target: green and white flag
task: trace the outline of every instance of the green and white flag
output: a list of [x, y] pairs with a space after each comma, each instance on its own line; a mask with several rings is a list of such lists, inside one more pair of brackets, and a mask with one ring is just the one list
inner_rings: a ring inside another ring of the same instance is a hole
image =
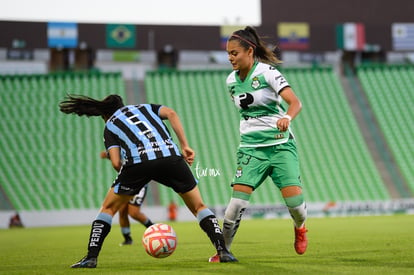
[[337, 46], [339, 49], [343, 49], [349, 51], [359, 51], [364, 49], [365, 45], [365, 28], [364, 24], [360, 23], [353, 23], [352, 22], [341, 24], [336, 26], [336, 36]]

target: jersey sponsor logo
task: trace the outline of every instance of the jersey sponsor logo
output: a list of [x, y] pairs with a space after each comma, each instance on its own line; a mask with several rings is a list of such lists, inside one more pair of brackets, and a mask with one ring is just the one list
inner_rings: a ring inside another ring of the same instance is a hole
[[281, 75], [279, 75], [275, 77], [275, 80], [278, 81], [280, 86], [286, 83], [287, 82], [285, 78]]
[[126, 191], [130, 191], [131, 189], [132, 188], [120, 185], [119, 188], [120, 189]]
[[243, 94], [239, 95], [238, 100], [239, 98], [239, 106], [243, 109], [245, 110], [249, 108], [249, 104], [250, 105], [254, 102], [254, 98], [252, 94], [248, 93]]
[[163, 148], [170, 150], [170, 149], [174, 149], [174, 145], [171, 140], [167, 139], [166, 140], [160, 141], [150, 141], [146, 143], [146, 146], [150, 146], [152, 148], [146, 148], [143, 146], [138, 146], [138, 151], [141, 156], [150, 152], [158, 152], [163, 150]]
[[104, 224], [97, 222], [96, 221], [93, 225], [92, 232], [90, 239], [89, 247], [98, 247], [99, 245], [99, 241], [100, 241], [104, 226]]

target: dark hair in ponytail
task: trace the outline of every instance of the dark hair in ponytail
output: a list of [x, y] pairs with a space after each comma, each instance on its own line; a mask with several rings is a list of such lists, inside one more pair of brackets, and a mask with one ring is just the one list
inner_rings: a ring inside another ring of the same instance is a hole
[[59, 107], [61, 112], [68, 114], [75, 114], [79, 116], [87, 115], [88, 117], [93, 116], [97, 116], [110, 117], [115, 111], [124, 106], [122, 98], [118, 95], [113, 94], [106, 97], [102, 100], [97, 100], [87, 96], [77, 95], [68, 95], [64, 101], [60, 102]]
[[280, 50], [277, 46], [275, 49], [270, 49], [266, 46], [265, 42], [261, 39], [254, 28], [250, 26], [248, 26], [243, 29], [236, 31], [229, 37], [228, 41], [235, 40], [239, 40], [241, 46], [247, 49], [250, 47], [252, 47], [254, 51], [254, 56], [260, 61], [268, 64], [275, 65], [282, 63], [280, 59]]

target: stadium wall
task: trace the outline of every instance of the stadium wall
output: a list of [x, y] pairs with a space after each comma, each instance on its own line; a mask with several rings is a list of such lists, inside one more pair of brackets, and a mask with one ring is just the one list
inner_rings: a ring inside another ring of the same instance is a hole
[[[414, 199], [398, 199], [400, 200], [382, 201], [346, 202], [307, 203], [308, 214], [308, 218], [336, 217], [341, 216], [378, 215], [409, 214], [414, 214]], [[90, 209], [88, 210], [71, 210], [49, 211], [23, 211], [19, 212], [20, 216], [25, 227], [73, 226], [78, 225], [88, 225], [94, 220], [98, 212], [98, 209]], [[281, 204], [271, 205], [251, 205], [244, 214], [244, 219], [262, 218], [267, 219], [273, 219], [277, 218], [290, 219], [290, 216], [285, 206]], [[166, 207], [157, 206], [145, 207], [142, 208], [146, 215], [150, 217], [156, 222], [168, 221], [167, 211]], [[179, 207], [177, 221], [197, 221], [186, 207]], [[0, 211], [0, 229], [8, 228], [9, 218], [16, 213], [15, 211]], [[211, 208], [218, 218], [222, 220], [224, 216], [225, 206], [216, 206]], [[119, 224], [119, 219], [117, 213], [113, 220], [113, 224]], [[131, 222], [137, 223], [135, 220]]]

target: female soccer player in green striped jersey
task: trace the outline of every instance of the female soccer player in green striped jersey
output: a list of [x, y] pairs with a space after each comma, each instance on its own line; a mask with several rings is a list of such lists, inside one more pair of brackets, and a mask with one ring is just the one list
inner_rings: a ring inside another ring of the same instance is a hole
[[[237, 166], [232, 183], [233, 193], [224, 215], [223, 233], [228, 251], [239, 226], [243, 212], [249, 204], [249, 200], [254, 190], [258, 188], [266, 178], [270, 177], [283, 196], [286, 205], [293, 219], [295, 236], [294, 246], [297, 253], [301, 254], [305, 253], [307, 246], [306, 229], [304, 223], [307, 215], [306, 206], [302, 192], [302, 184], [300, 180], [299, 163], [295, 139], [290, 125], [302, 108], [301, 103], [284, 77], [275, 67], [280, 61], [274, 52], [266, 46], [252, 27], [247, 27], [233, 33], [229, 38], [227, 44], [228, 57], [233, 69], [226, 81], [229, 93], [240, 114], [240, 145], [237, 152]], [[210, 258], [211, 263], [219, 260], [216, 255]], [[281, 105], [284, 100], [288, 106], [287, 110]]]

